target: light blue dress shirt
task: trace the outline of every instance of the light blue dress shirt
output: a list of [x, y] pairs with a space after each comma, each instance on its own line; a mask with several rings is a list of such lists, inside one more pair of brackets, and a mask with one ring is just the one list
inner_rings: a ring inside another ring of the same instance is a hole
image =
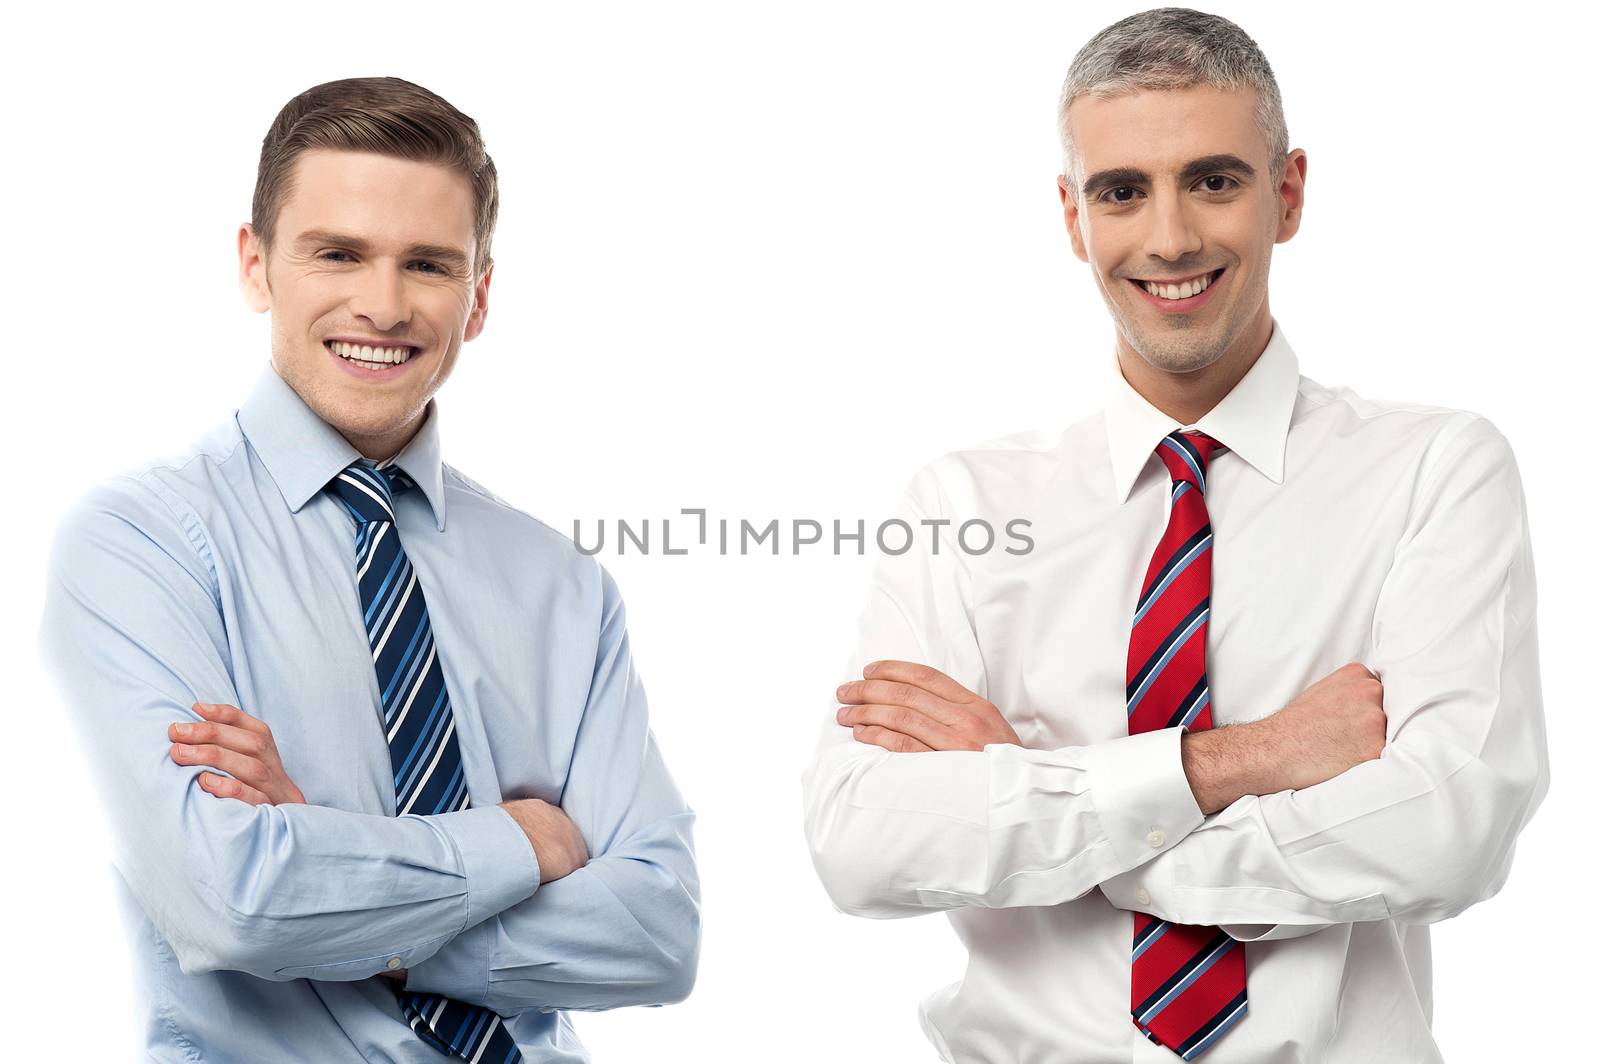
[[[407, 986], [486, 1006], [500, 1014], [529, 1062], [588, 1060], [565, 1012], [680, 1001], [693, 985], [700, 947], [699, 888], [691, 841], [692, 813], [669, 776], [648, 725], [645, 695], [631, 661], [623, 604], [609, 573], [567, 539], [441, 462], [437, 398], [429, 402], [424, 425], [393, 460], [419, 485], [396, 498], [398, 534], [424, 588], [455, 721], [472, 807], [443, 815], [395, 815], [393, 773], [355, 577], [354, 523], [323, 486], [360, 454], [267, 364], [246, 403], [182, 454], [107, 477], [71, 507], [52, 540], [39, 648], [75, 724], [110, 817], [115, 885], [134, 952], [142, 1048], [158, 1061], [441, 1061], [406, 1023], [386, 970], [409, 968]], [[194, 703], [229, 703], [264, 721], [307, 804], [257, 805], [204, 792], [197, 767], [170, 758], [169, 723], [201, 720]], [[532, 797], [559, 804], [582, 831], [592, 857], [583, 869], [541, 886], [533, 846], [499, 801]]]

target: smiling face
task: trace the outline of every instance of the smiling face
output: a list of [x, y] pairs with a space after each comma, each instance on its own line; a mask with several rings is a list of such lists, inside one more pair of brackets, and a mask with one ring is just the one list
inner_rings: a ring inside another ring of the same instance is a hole
[[[1271, 336], [1267, 281], [1273, 244], [1289, 239], [1299, 227], [1306, 153], [1291, 151], [1281, 182], [1271, 181], [1267, 142], [1254, 121], [1255, 91], [1198, 86], [1179, 90], [1146, 90], [1109, 100], [1086, 96], [1074, 100], [1068, 114], [1084, 188], [1070, 189], [1068, 174], [1058, 184], [1074, 253], [1088, 264], [1117, 327], [1118, 359], [1128, 380], [1149, 398], [1154, 392], [1169, 399], [1163, 409], [1183, 408], [1191, 424], [1242, 377]], [[1142, 281], [1172, 284], [1152, 293]]]
[[[421, 426], [428, 401], [450, 375], [463, 343], [482, 331], [492, 266], [476, 280], [471, 270], [475, 255], [472, 190], [467, 178], [444, 166], [364, 152], [309, 149], [296, 160], [291, 190], [279, 213], [273, 247], [264, 259], [258, 236], [247, 222], [238, 233], [241, 287], [252, 310], [271, 313], [271, 360], [276, 371], [314, 411], [370, 459], [383, 459], [400, 450]], [[340, 352], [391, 363], [377, 372], [342, 356]], [[369, 344], [376, 350], [356, 348], [339, 341]]]

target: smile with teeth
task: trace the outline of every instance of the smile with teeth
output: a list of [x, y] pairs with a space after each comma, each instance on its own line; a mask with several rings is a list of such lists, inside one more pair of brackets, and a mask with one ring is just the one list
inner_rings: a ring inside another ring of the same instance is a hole
[[1179, 284], [1174, 284], [1140, 280], [1135, 281], [1153, 296], [1163, 299], [1174, 300], [1192, 297], [1204, 291], [1223, 271], [1220, 269], [1211, 273], [1202, 275]]
[[326, 341], [324, 345], [341, 357], [366, 368], [377, 369], [406, 362], [416, 351], [414, 347], [391, 348], [352, 344], [341, 341]]

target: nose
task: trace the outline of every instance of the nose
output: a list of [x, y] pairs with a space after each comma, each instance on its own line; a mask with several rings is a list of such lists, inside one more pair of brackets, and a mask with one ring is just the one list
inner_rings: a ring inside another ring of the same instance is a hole
[[376, 332], [387, 333], [408, 319], [406, 288], [400, 265], [374, 258], [361, 274], [357, 289], [351, 300], [351, 309], [354, 314], [367, 320]]
[[1193, 223], [1187, 198], [1173, 190], [1159, 189], [1153, 195], [1151, 209], [1146, 213], [1151, 222], [1151, 227], [1146, 239], [1146, 253], [1166, 260], [1175, 261], [1200, 250], [1203, 244]]

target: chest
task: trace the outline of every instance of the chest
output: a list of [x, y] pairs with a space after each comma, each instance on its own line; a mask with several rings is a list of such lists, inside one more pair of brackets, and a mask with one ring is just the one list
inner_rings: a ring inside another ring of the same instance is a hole
[[[1335, 491], [1307, 476], [1277, 485], [1261, 477], [1242, 477], [1227, 485], [1214, 478], [1206, 502], [1212, 529], [1210, 611], [1206, 626], [1204, 662], [1214, 723], [1254, 720], [1277, 711], [1317, 679], [1370, 653], [1373, 614], [1405, 525], [1405, 498], [1376, 485], [1349, 484]], [[1169, 484], [1146, 476], [1123, 505], [1039, 503], [1034, 522], [1035, 549], [1026, 556], [988, 559], [975, 575], [975, 628], [983, 654], [991, 699], [1008, 714], [1026, 745], [1064, 745], [1104, 741], [1125, 734], [1130, 638], [1140, 590], [1167, 521]]]
[[[233, 522], [214, 547], [232, 673], [243, 710], [269, 724], [286, 771], [312, 803], [383, 815], [394, 814], [394, 762], [384, 721], [380, 683], [396, 683], [396, 675], [380, 676], [373, 660], [358, 583], [354, 525], [306, 508], [291, 521]], [[556, 710], [583, 696], [537, 652], [550, 642], [550, 611], [540, 609], [539, 593], [494, 558], [493, 543], [464, 543], [473, 530], [461, 527], [448, 542], [431, 527], [401, 519], [401, 542], [427, 610], [427, 635], [398, 683], [426, 668], [439, 670], [447, 693], [448, 710], [473, 805], [491, 804], [512, 796], [556, 799], [565, 778], [575, 727]]]

